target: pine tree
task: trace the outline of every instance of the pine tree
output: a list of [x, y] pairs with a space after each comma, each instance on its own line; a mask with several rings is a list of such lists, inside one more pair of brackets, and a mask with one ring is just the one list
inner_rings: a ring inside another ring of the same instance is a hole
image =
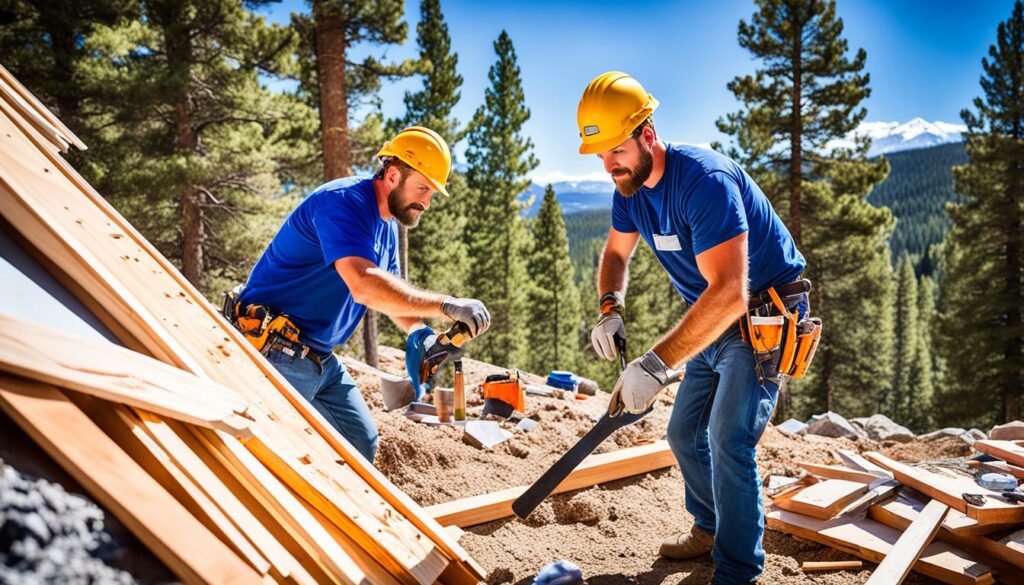
[[919, 307], [917, 282], [910, 256], [904, 255], [899, 262], [896, 279], [895, 333], [896, 347], [894, 365], [894, 375], [891, 392], [880, 397], [879, 411], [900, 422], [905, 422], [908, 418], [914, 393], [912, 369], [917, 365], [917, 358], [920, 352], [918, 327], [919, 323]]
[[240, 283], [292, 204], [291, 198], [278, 198], [283, 184], [307, 180], [310, 136], [316, 124], [312, 112], [293, 96], [273, 93], [260, 85], [259, 76], [287, 74], [296, 38], [290, 28], [266, 24], [264, 18], [229, 0], [205, 1], [165, 0], [144, 3], [143, 18], [133, 23], [99, 29], [84, 42], [89, 59], [80, 63], [82, 78], [96, 98], [97, 140], [90, 152], [105, 163], [98, 185], [130, 220], [201, 289], [217, 296], [225, 287]]
[[467, 283], [471, 295], [486, 303], [492, 315], [492, 325], [488, 333], [474, 342], [472, 350], [474, 357], [513, 367], [522, 363], [528, 340], [524, 333], [527, 316], [527, 292], [529, 285], [526, 269], [526, 259], [529, 247], [519, 196], [530, 184], [526, 174], [539, 164], [532, 152], [532, 140], [521, 135], [523, 125], [529, 118], [514, 48], [509, 34], [503, 30], [493, 45], [498, 58], [489, 71], [490, 86], [485, 93], [485, 103], [474, 113], [466, 155], [468, 164], [467, 180], [472, 196], [466, 233], [471, 264]]
[[532, 284], [529, 296], [529, 328], [530, 350], [526, 365], [528, 370], [541, 374], [557, 369], [574, 369], [579, 359], [578, 331], [580, 326], [579, 294], [574, 281], [574, 270], [569, 257], [568, 240], [561, 208], [552, 187], [548, 184], [538, 215], [532, 224], [533, 249], [528, 261], [528, 272]]
[[935, 297], [936, 291], [934, 282], [929, 276], [921, 276], [918, 283], [918, 322], [917, 349], [914, 363], [911, 372], [910, 387], [913, 389], [906, 419], [902, 422], [917, 432], [932, 430], [934, 424], [933, 401], [936, 385], [941, 369], [937, 363], [932, 330], [935, 325], [936, 313]]
[[887, 160], [867, 161], [868, 141], [862, 140], [852, 149], [828, 150], [830, 140], [843, 137], [863, 120], [867, 112], [859, 105], [870, 93], [863, 49], [850, 60], [842, 22], [836, 15], [834, 0], [759, 0], [752, 21], [739, 23], [739, 42], [763, 64], [754, 74], [735, 78], [728, 86], [745, 108], [718, 121], [719, 129], [735, 138], [735, 146], [728, 153], [740, 161], [774, 202], [808, 262], [806, 276], [813, 281], [812, 310], [824, 320], [822, 340], [808, 377], [792, 383], [779, 411], [799, 416], [828, 409], [850, 414], [869, 413], [891, 380], [893, 278], [887, 245], [894, 223], [890, 211], [867, 204], [866, 195], [889, 173]]
[[[452, 172], [449, 183], [450, 198], [437, 198], [422, 218], [419, 226], [409, 232], [408, 241], [409, 279], [425, 288], [451, 294], [463, 294], [465, 288], [464, 281], [468, 265], [468, 252], [463, 234], [466, 222], [467, 197], [465, 177], [460, 172]], [[451, 41], [438, 0], [421, 0], [421, 19], [417, 27], [420, 63], [424, 70], [423, 87], [419, 92], [407, 92], [405, 96], [406, 115], [401, 121], [391, 125], [394, 132], [401, 127], [415, 125], [425, 126], [439, 133], [453, 150], [462, 135], [459, 123], [451, 112], [460, 99], [461, 76], [457, 72], [458, 57], [451, 49]]]
[[975, 113], [966, 108], [961, 115], [968, 129], [965, 134], [969, 163], [954, 170], [955, 182], [961, 201], [947, 207], [954, 225], [946, 239], [946, 261], [942, 291], [944, 309], [943, 344], [949, 377], [941, 404], [946, 405], [945, 422], [980, 425], [1021, 418], [1021, 393], [1024, 386], [1024, 280], [1021, 195], [1024, 191], [1024, 5], [1018, 0], [1009, 19], [998, 26], [997, 40], [983, 60], [982, 95], [974, 100]]

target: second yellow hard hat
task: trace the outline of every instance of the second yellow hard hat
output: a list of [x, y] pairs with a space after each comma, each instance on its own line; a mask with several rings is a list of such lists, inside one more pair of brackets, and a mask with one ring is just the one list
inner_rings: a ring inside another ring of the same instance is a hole
[[595, 154], [609, 150], [619, 145], [658, 107], [659, 103], [652, 95], [646, 92], [639, 82], [626, 73], [613, 71], [599, 75], [590, 82], [584, 91], [578, 107], [577, 119], [582, 142], [579, 148], [580, 154]]
[[404, 129], [391, 140], [385, 143], [377, 155], [378, 158], [385, 156], [395, 156], [423, 175], [437, 191], [446, 196], [450, 196], [445, 186], [451, 169], [451, 154], [448, 146], [442, 137], [435, 132], [427, 128], [419, 126], [413, 126]]

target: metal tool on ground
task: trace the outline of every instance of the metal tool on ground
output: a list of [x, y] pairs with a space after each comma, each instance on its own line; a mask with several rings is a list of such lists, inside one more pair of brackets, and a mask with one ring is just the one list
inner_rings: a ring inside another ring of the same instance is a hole
[[484, 400], [483, 415], [488, 414], [504, 418], [511, 418], [516, 411], [525, 412], [525, 395], [519, 370], [488, 376], [482, 386]]
[[415, 400], [415, 392], [411, 380], [407, 377], [401, 377], [388, 374], [385, 374], [380, 376], [380, 385], [385, 411], [390, 411], [399, 409], [407, 406]]
[[984, 506], [987, 500], [986, 496], [982, 494], [967, 493], [963, 493], [962, 498], [968, 503], [974, 506]]
[[454, 362], [454, 417], [456, 421], [462, 421], [466, 420], [466, 401], [464, 379], [461, 359]]

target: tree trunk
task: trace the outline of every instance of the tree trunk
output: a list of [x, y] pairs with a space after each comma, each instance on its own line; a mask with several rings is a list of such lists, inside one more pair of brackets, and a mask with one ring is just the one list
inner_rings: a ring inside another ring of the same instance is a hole
[[323, 169], [325, 182], [351, 174], [351, 161], [345, 68], [347, 41], [345, 34], [345, 22], [342, 14], [325, 6], [324, 1], [315, 1], [313, 9], [315, 24], [315, 47], [319, 85]]
[[802, 74], [802, 46], [801, 37], [804, 26], [794, 26], [794, 46], [792, 58], [793, 74], [792, 106], [791, 147], [789, 176], [790, 188], [789, 211], [789, 228], [797, 248], [800, 249], [802, 244], [802, 221], [800, 208], [802, 180], [802, 112], [801, 108]]
[[408, 229], [406, 226], [399, 224], [398, 229], [398, 245], [400, 276], [407, 281], [409, 277], [408, 270]]
[[[1013, 299], [1006, 307], [1006, 326], [1012, 333], [1006, 341], [1004, 348], [1004, 363], [1008, 366], [1003, 392], [1002, 422], [1017, 420], [1020, 416], [1020, 402], [1022, 373], [1022, 339], [1019, 333], [1022, 318], [1020, 301], [1021, 295], [1021, 219], [1019, 213], [1013, 213], [1008, 225], [1005, 263], [1005, 299]], [[1008, 209], [1016, 209], [1016, 202], [1012, 207], [1008, 205]]]
[[[166, 38], [168, 66], [172, 73], [182, 80], [172, 116], [176, 151], [185, 152], [187, 157], [193, 155], [198, 151], [199, 137], [192, 123], [191, 114], [191, 101], [189, 69], [193, 58], [190, 31], [177, 27], [172, 27]], [[181, 257], [183, 274], [194, 285], [199, 285], [204, 269], [204, 259], [203, 248], [205, 238], [201, 192], [196, 185], [187, 184], [179, 186], [179, 215], [181, 223]]]
[[372, 310], [367, 310], [363, 322], [363, 331], [365, 356], [365, 362], [372, 367], [379, 367], [376, 316], [376, 312]]

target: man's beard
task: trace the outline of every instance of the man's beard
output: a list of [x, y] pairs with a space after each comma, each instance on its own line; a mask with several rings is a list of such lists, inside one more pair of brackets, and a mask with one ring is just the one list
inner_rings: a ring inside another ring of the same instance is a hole
[[640, 160], [636, 168], [630, 169], [615, 169], [612, 173], [613, 179], [621, 195], [625, 197], [629, 197], [635, 194], [644, 184], [649, 178], [653, 168], [653, 157], [650, 151], [645, 149], [641, 144], [640, 149]]
[[406, 205], [402, 197], [403, 188], [405, 184], [404, 176], [399, 185], [388, 194], [388, 207], [391, 214], [395, 217], [398, 222], [407, 227], [412, 228], [416, 228], [424, 210], [421, 204], [417, 203]]

